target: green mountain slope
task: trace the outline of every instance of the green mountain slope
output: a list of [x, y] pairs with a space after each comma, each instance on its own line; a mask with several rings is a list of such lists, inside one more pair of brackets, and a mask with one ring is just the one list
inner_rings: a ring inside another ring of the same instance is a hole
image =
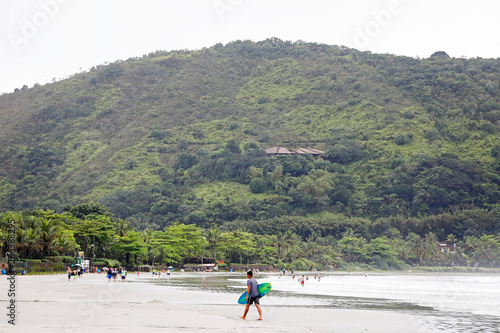
[[[180, 220], [204, 225], [328, 212], [373, 219], [398, 215], [422, 217], [458, 209], [483, 208], [489, 210], [498, 208], [500, 141], [499, 59], [457, 59], [438, 53], [426, 60], [361, 52], [343, 47], [269, 39], [261, 42], [239, 41], [195, 51], [155, 52], [142, 57], [100, 66], [62, 81], [0, 96], [0, 210], [17, 210], [39, 208], [61, 209], [65, 205], [86, 201], [99, 201], [109, 206], [114, 213], [133, 222], [137, 226], [159, 228]], [[267, 160], [255, 147], [266, 148], [277, 145], [290, 148], [308, 147], [326, 150], [324, 162], [302, 157]]]

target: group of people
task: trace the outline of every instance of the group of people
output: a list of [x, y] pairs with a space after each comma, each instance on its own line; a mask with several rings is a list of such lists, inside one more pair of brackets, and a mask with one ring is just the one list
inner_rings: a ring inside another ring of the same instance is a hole
[[[170, 276], [171, 272], [170, 268], [169, 270], [168, 268], [166, 272], [165, 269], [159, 270], [157, 273], [156, 269], [153, 268], [152, 273], [152, 277], [155, 277], [156, 274], [158, 277], [158, 279], [162, 279], [161, 278], [162, 273], [165, 277], [165, 272], [167, 276]], [[139, 275], [139, 272], [138, 273]]]
[[[258, 270], [249, 270], [247, 273], [247, 297], [246, 295], [247, 302], [245, 310], [244, 315], [239, 318], [246, 319], [246, 316], [249, 310], [250, 305], [255, 304], [259, 314], [258, 320], [262, 320], [262, 311], [260, 305], [260, 294], [258, 288], [258, 284], [257, 279], [253, 278], [254, 272], [258, 275]], [[127, 274], [125, 267], [122, 267], [121, 271], [118, 271], [117, 268], [108, 268], [104, 267], [102, 271], [107, 272], [108, 284], [113, 278], [113, 282], [116, 282], [117, 276], [120, 275], [123, 283], [125, 281]], [[67, 269], [68, 275], [68, 281], [71, 281], [72, 276], [76, 281], [76, 276], [81, 277], [84, 273], [84, 269], [81, 267], [77, 267], [72, 270], [68, 265]], [[165, 274], [165, 270], [160, 271], [156, 272], [153, 268], [153, 276], [157, 274], [160, 279], [162, 273]], [[167, 275], [170, 275], [170, 270], [171, 269], [167, 270]]]
[[120, 275], [121, 277], [122, 283], [125, 282], [126, 276], [127, 276], [127, 272], [125, 268], [123, 266], [120, 272], [119, 270], [118, 272], [117, 268], [108, 268], [104, 267], [103, 269], [106, 273], [107, 271], [108, 284], [113, 278], [113, 282], [116, 282], [117, 276]]
[[[306, 276], [302, 275], [298, 280], [303, 287], [305, 286], [305, 281], [309, 280], [309, 276]], [[321, 280], [322, 275], [318, 273], [314, 275], [314, 279], [318, 281], [319, 283]], [[292, 275], [292, 279], [295, 279], [295, 275], [293, 273]]]
[[76, 267], [72, 269], [68, 266], [67, 269], [68, 277], [68, 281], [71, 281], [71, 277], [73, 277], [74, 282], [75, 281], [77, 276], [81, 278], [83, 276], [84, 272], [84, 271], [83, 267]]

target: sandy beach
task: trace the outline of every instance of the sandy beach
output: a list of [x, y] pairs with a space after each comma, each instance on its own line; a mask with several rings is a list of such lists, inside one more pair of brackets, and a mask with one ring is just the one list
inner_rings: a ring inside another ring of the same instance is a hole
[[[237, 294], [183, 290], [158, 284], [142, 283], [145, 278], [129, 274], [126, 282], [109, 283], [103, 274], [87, 274], [82, 278], [68, 282], [66, 275], [38, 276], [18, 276], [16, 284], [16, 326], [8, 324], [7, 307], [9, 303], [8, 291], [9, 283], [4, 275], [0, 279], [0, 302], [4, 312], [0, 326], [0, 332], [82, 332], [90, 330], [94, 332], [118, 331], [123, 332], [197, 332], [201, 331], [216, 332], [249, 332], [255, 329], [261, 332], [397, 332], [429, 332], [425, 318], [415, 315], [376, 310], [352, 310], [289, 306], [278, 299], [273, 299], [272, 293], [261, 301], [264, 321], [257, 321], [258, 314], [255, 308], [251, 308], [246, 321], [239, 319], [243, 312], [244, 306], [236, 304]], [[205, 273], [200, 273], [201, 280]]]

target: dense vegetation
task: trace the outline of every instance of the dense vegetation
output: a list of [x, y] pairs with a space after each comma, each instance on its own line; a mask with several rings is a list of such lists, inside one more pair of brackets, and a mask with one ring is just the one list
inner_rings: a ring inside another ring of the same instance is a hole
[[[407, 242], [418, 237], [428, 243], [451, 239], [459, 243], [491, 237], [498, 243], [500, 183], [500, 59], [456, 59], [438, 51], [427, 60], [369, 53], [343, 47], [269, 39], [261, 42], [239, 41], [195, 51], [155, 52], [141, 57], [104, 65], [61, 81], [42, 86], [38, 85], [0, 96], [0, 212], [54, 210], [58, 214], [83, 202], [100, 202], [115, 218], [131, 226], [138, 235], [146, 231], [161, 234], [178, 225], [196, 226], [201, 234], [215, 228], [221, 232], [248, 232], [265, 247], [271, 243], [261, 240], [290, 232], [297, 237], [298, 256], [285, 259], [289, 262], [305, 255], [309, 239], [331, 250], [326, 265], [339, 258], [369, 263], [374, 255], [346, 255], [337, 245], [348, 237], [356, 239], [367, 254], [374, 241], [395, 245], [395, 241]], [[277, 145], [289, 148], [310, 147], [326, 150], [323, 160], [301, 155], [268, 159], [261, 149]], [[409, 263], [420, 263], [428, 259], [404, 257], [398, 252], [392, 258]], [[36, 224], [20, 225], [22, 230], [37, 230]], [[279, 254], [272, 260], [283, 261], [287, 256]], [[263, 260], [264, 256], [255, 255], [247, 260]], [[490, 261], [498, 263], [498, 253]], [[86, 216], [74, 216], [85, 222]]]
[[[297, 221], [286, 221], [289, 228], [273, 235], [249, 232], [243, 229], [228, 230], [224, 231], [215, 226], [208, 229], [203, 229], [193, 224], [173, 224], [160, 231], [148, 230], [136, 231], [126, 222], [113, 216], [106, 208], [98, 204], [83, 204], [73, 207], [67, 207], [68, 211], [62, 214], [42, 210], [20, 213], [9, 212], [0, 216], [0, 244], [7, 244], [9, 224], [14, 223], [16, 260], [26, 260], [35, 263], [43, 261], [74, 263], [71, 257], [76, 249], [83, 251], [85, 258], [94, 258], [94, 264], [99, 266], [124, 265], [130, 268], [143, 264], [178, 265], [191, 258], [209, 257], [223, 260], [227, 263], [260, 263], [300, 270], [315, 268], [319, 270], [358, 268], [367, 269], [404, 269], [411, 265], [454, 266], [458, 265], [496, 267], [500, 264], [500, 241], [493, 235], [466, 236], [460, 241], [453, 235], [449, 235], [445, 240], [457, 246], [450, 251], [441, 251], [436, 245], [438, 238], [432, 231], [423, 237], [411, 232], [404, 236], [394, 227], [384, 236], [372, 233], [369, 240], [357, 231], [370, 232], [361, 220], [347, 224], [358, 229], [349, 228], [342, 233], [333, 233], [323, 236], [318, 232], [312, 230], [307, 237], [303, 236], [308, 223], [301, 229], [297, 228]], [[291, 230], [299, 230], [299, 234]]]

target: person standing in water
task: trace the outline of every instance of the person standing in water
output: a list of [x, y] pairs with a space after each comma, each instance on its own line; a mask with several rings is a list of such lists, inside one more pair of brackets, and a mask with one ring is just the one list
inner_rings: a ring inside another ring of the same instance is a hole
[[259, 314], [259, 318], [256, 320], [262, 320], [262, 313], [259, 300], [260, 298], [260, 294], [258, 290], [258, 284], [257, 280], [253, 277], [253, 273], [250, 269], [247, 273], [247, 293], [246, 298], [247, 302], [245, 310], [243, 316], [240, 316], [241, 319], [245, 320], [247, 314], [249, 310], [250, 305], [255, 304]]

